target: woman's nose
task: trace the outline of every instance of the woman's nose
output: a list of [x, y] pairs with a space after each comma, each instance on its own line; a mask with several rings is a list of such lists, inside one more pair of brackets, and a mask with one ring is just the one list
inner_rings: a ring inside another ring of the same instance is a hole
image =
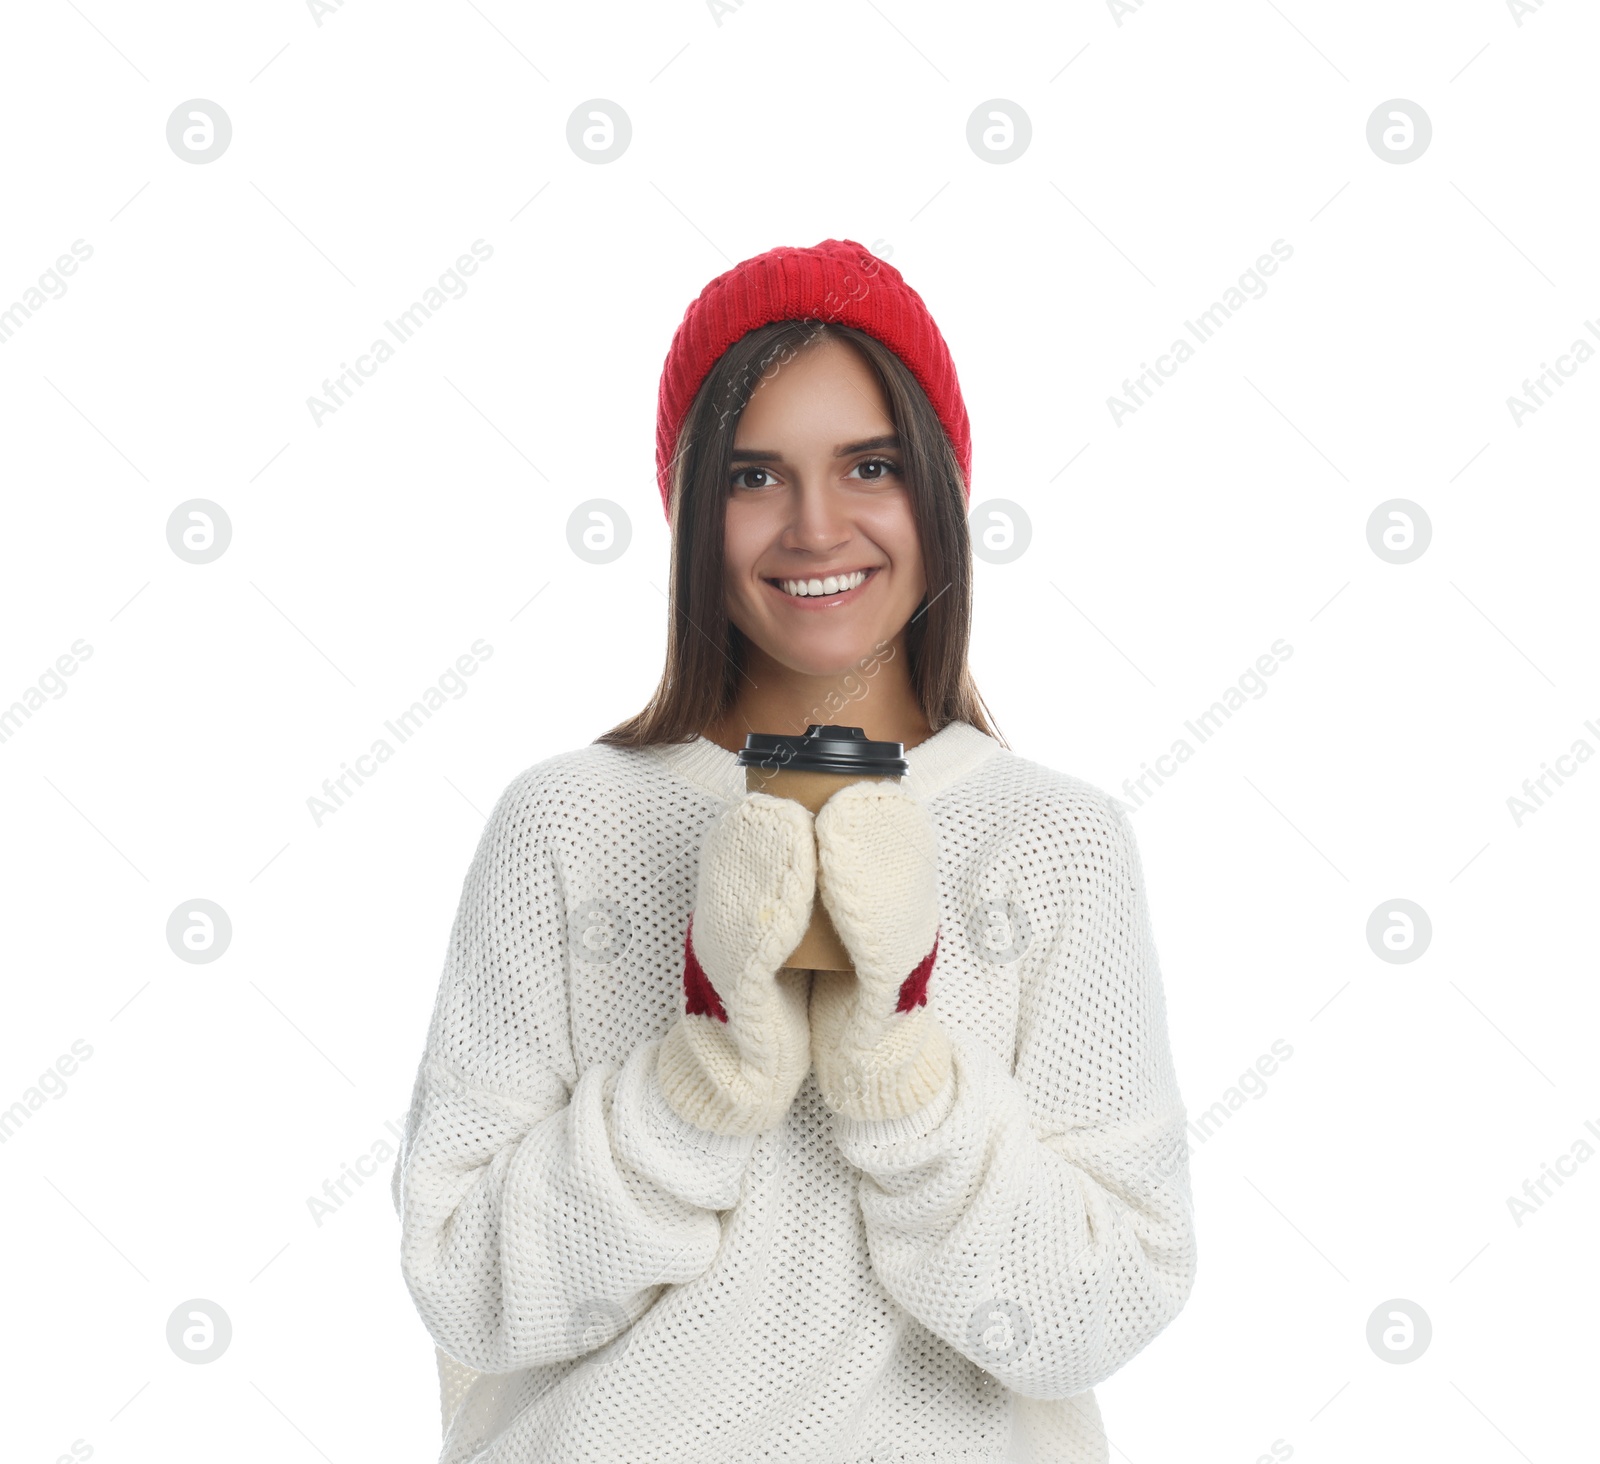
[[785, 531], [785, 547], [825, 553], [849, 538], [850, 530], [844, 504], [839, 494], [829, 484], [813, 481], [800, 484], [791, 498], [792, 514]]

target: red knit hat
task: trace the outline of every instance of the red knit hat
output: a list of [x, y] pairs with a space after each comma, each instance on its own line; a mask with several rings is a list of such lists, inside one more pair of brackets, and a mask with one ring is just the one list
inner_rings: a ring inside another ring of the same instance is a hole
[[964, 492], [969, 495], [971, 444], [968, 418], [950, 351], [922, 299], [893, 267], [855, 241], [828, 239], [810, 248], [779, 247], [744, 261], [712, 280], [689, 306], [673, 337], [660, 380], [656, 453], [659, 489], [669, 520], [672, 460], [682, 422], [705, 376], [725, 350], [751, 330], [777, 320], [808, 318], [855, 327], [881, 341], [906, 364], [930, 401], [961, 464]]

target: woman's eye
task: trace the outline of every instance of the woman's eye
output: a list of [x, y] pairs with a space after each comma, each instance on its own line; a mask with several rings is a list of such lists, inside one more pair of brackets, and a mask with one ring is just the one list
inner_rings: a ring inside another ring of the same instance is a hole
[[[900, 467], [894, 460], [886, 458], [871, 458], [857, 464], [851, 475], [860, 474], [862, 481], [873, 482], [885, 481], [888, 476], [900, 477]], [[771, 471], [757, 466], [733, 472], [730, 479], [731, 486], [736, 489], [758, 490], [770, 487], [776, 480]], [[763, 481], [754, 482], [746, 481], [750, 475], [759, 475]]]
[[[872, 458], [857, 465], [857, 470], [863, 469], [878, 468], [886, 469], [888, 474], [899, 476], [900, 472], [899, 466], [895, 461], [885, 458]], [[880, 472], [867, 475], [864, 481], [883, 481], [885, 474]]]

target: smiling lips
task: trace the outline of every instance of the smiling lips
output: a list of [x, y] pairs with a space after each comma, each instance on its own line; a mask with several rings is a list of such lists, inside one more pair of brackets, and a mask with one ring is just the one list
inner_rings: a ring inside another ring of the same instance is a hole
[[847, 596], [860, 589], [875, 571], [875, 567], [819, 577], [803, 578], [774, 578], [766, 581], [787, 598], [812, 602], [826, 601], [830, 604], [841, 603]]

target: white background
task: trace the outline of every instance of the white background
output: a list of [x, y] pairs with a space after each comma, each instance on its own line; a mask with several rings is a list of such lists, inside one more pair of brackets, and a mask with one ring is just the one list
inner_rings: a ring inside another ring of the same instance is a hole
[[[1281, 1038], [1294, 1055], [1192, 1153], [1200, 1275], [1184, 1314], [1098, 1393], [1116, 1460], [1311, 1461], [1592, 1457], [1600, 1163], [1588, 1157], [1519, 1226], [1506, 1202], [1559, 1157], [1600, 1151], [1593, 922], [1598, 765], [1591, 758], [1518, 824], [1506, 801], [1600, 723], [1593, 639], [1597, 361], [1517, 424], [1506, 399], [1600, 320], [1593, 209], [1595, 13], [1569, 0], [1514, 18], [1505, 3], [1236, 3], [979, 7], [751, 0], [718, 22], [702, 2], [525, 8], [500, 0], [346, 4], [317, 23], [305, 5], [59, 1], [7, 14], [1, 309], [81, 238], [93, 255], [0, 346], [5, 488], [0, 708], [24, 697], [80, 637], [93, 651], [0, 746], [8, 1013], [0, 1033], [0, 1108], [19, 1102], [79, 1039], [93, 1054], [2, 1143], [7, 1459], [201, 1460], [433, 1460], [440, 1431], [432, 1346], [402, 1285], [387, 1160], [319, 1226], [307, 1203], [402, 1121], [464, 872], [495, 797], [523, 768], [596, 735], [642, 705], [661, 667], [667, 540], [654, 477], [655, 389], [673, 326], [710, 277], [771, 246], [853, 238], [891, 259], [927, 301], [953, 350], [974, 427], [973, 498], [1021, 504], [1033, 539], [1011, 564], [978, 564], [973, 669], [1013, 749], [1118, 794], [1281, 637], [1293, 656], [1135, 812], [1185, 1102], [1197, 1117]], [[349, 402], [317, 424], [306, 401], [479, 238], [494, 255]], [[1294, 255], [1148, 403], [1117, 426], [1106, 400], [1281, 238]], [[494, 654], [423, 730], [319, 827], [306, 803], [480, 637]], [[168, 915], [199, 897], [223, 907], [234, 933], [220, 960], [189, 965], [166, 944]], [[168, 548], [168, 515], [195, 497], [220, 505], [233, 525], [227, 553], [195, 566]], [[624, 508], [632, 546], [602, 567], [568, 549], [567, 516], [592, 497]], [[991, 164], [967, 146], [967, 117], [994, 98], [1027, 112], [1033, 142], [1015, 162]], [[1427, 1312], [1433, 1341], [1414, 1363], [1383, 1361], [1367, 1343], [1368, 1316], [1396, 1297]], [[198, 1367], [167, 1346], [168, 1315], [198, 1297], [232, 1319], [228, 1352]], [[228, 112], [232, 144], [201, 166], [168, 147], [168, 115], [196, 97]], [[627, 152], [599, 166], [567, 146], [568, 115], [598, 97], [632, 119]], [[1395, 165], [1368, 146], [1368, 115], [1398, 97], [1431, 117], [1429, 150]], [[1374, 954], [1368, 916], [1398, 898], [1428, 912], [1432, 944], [1409, 964]], [[1373, 553], [1368, 517], [1395, 497], [1421, 506], [1432, 542], [1406, 565]]]

